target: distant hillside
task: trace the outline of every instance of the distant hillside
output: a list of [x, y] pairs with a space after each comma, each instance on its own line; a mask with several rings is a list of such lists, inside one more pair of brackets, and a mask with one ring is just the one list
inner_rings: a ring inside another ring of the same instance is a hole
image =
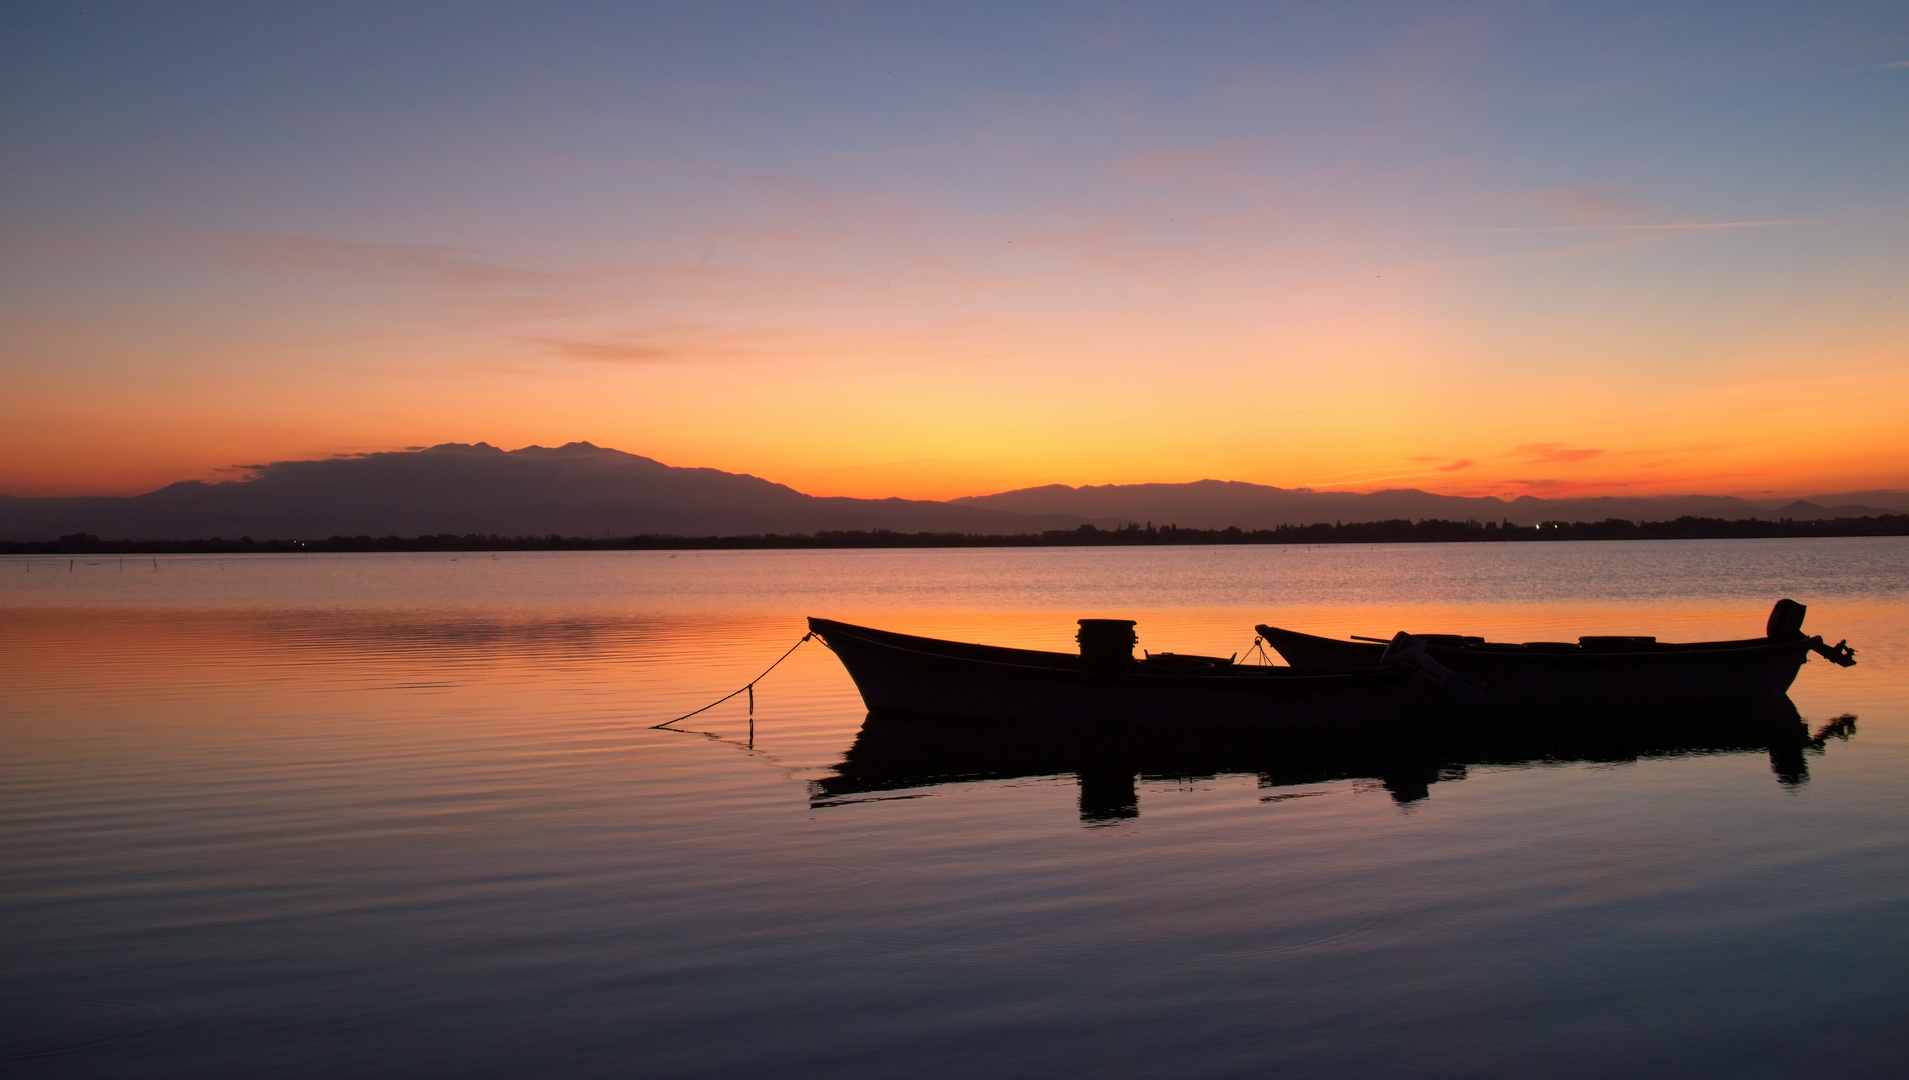
[[251, 479], [221, 483], [183, 482], [133, 497], [29, 498], [0, 496], [0, 539], [35, 541], [83, 532], [107, 539], [164, 540], [222, 537], [321, 539], [336, 535], [415, 536], [445, 533], [516, 536], [625, 537], [642, 535], [735, 536], [854, 530], [1012, 535], [1093, 524], [1107, 529], [1135, 521], [1197, 529], [1262, 529], [1321, 523], [1428, 519], [1502, 521], [1528, 526], [1542, 521], [1667, 520], [1686, 515], [1728, 519], [1784, 517], [1814, 520], [1909, 511], [1909, 493], [1876, 491], [1776, 505], [1719, 496], [1545, 500], [1452, 497], [1408, 489], [1364, 493], [1326, 492], [1212, 480], [1191, 483], [1071, 487], [1056, 485], [946, 501], [814, 497], [761, 478], [711, 469], [671, 467], [645, 457], [580, 442], [554, 448], [530, 447], [508, 452], [486, 444], [445, 444], [422, 450], [270, 464]]
[[1699, 495], [1627, 498], [1606, 497], [1563, 499], [1443, 496], [1409, 488], [1363, 493], [1289, 489], [1232, 481], [1204, 480], [1191, 483], [1084, 486], [1053, 485], [952, 500], [954, 504], [1031, 515], [1072, 516], [1101, 525], [1143, 521], [1199, 529], [1237, 527], [1250, 530], [1338, 521], [1355, 522], [1434, 518], [1450, 520], [1508, 521], [1526, 527], [1543, 521], [1666, 520], [1688, 515], [1713, 518], [1786, 517], [1806, 521], [1909, 511], [1909, 493], [1870, 491], [1862, 495], [1880, 500], [1876, 505], [1852, 505], [1833, 495], [1806, 501], [1756, 503], [1733, 497]]
[[475, 534], [596, 536], [745, 534], [850, 529], [1008, 533], [1076, 526], [1080, 521], [928, 501], [817, 498], [756, 477], [703, 468], [680, 468], [583, 442], [555, 448], [529, 447], [509, 452], [484, 444], [444, 444], [420, 451], [270, 464], [252, 479], [222, 483], [183, 482], [134, 497], [30, 498], [0, 497], [0, 539], [31, 540], [84, 532], [111, 539], [181, 539], [206, 537], [321, 538], [337, 535]]

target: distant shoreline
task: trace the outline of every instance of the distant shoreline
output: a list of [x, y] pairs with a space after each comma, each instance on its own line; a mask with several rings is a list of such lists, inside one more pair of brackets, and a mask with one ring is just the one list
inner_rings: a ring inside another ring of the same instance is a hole
[[1686, 539], [1746, 539], [1909, 535], [1909, 514], [1812, 521], [1683, 517], [1668, 521], [1547, 522], [1530, 528], [1506, 523], [1429, 519], [1285, 526], [1261, 530], [1224, 529], [1208, 530], [1134, 524], [1110, 530], [1089, 526], [1031, 534], [898, 533], [887, 530], [693, 537], [654, 535], [615, 537], [461, 535], [441, 534], [411, 537], [333, 536], [320, 540], [277, 539], [105, 540], [84, 532], [46, 541], [0, 541], [0, 555], [145, 554], [238, 554], [242, 553], [623, 550], [898, 549], [903, 548], [1159, 546], [1417, 543], [1503, 543]]

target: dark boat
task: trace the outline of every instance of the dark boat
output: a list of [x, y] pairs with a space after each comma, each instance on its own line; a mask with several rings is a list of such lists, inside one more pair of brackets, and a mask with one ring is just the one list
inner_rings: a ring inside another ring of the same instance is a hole
[[1787, 599], [1775, 604], [1762, 638], [1669, 644], [1647, 636], [1585, 636], [1574, 642], [1497, 643], [1461, 635], [1398, 635], [1389, 642], [1373, 639], [1336, 640], [1260, 624], [1255, 631], [1297, 671], [1326, 672], [1384, 669], [1400, 660], [1406, 650], [1447, 670], [1478, 694], [1482, 703], [1498, 706], [1620, 705], [1771, 700], [1783, 696], [1812, 651], [1842, 666], [1854, 665], [1854, 651], [1844, 642], [1827, 646], [1821, 637], [1802, 634], [1805, 606]]
[[1081, 620], [1080, 655], [953, 642], [889, 632], [811, 617], [808, 628], [840, 658], [870, 711], [994, 721], [1172, 724], [1337, 725], [1375, 722], [1397, 717], [1423, 690], [1403, 667], [1371, 667], [1356, 671], [1314, 672], [1285, 667], [1237, 665], [1229, 658], [1166, 654], [1133, 658], [1133, 623], [1125, 620]]
[[871, 713], [831, 776], [810, 781], [810, 803], [818, 808], [893, 797], [898, 793], [959, 783], [1072, 774], [1078, 781], [1080, 819], [1089, 824], [1111, 824], [1140, 814], [1136, 780], [1202, 780], [1224, 775], [1256, 775], [1263, 803], [1326, 794], [1292, 789], [1346, 781], [1376, 781], [1402, 806], [1426, 798], [1433, 784], [1463, 780], [1469, 768], [1578, 762], [1616, 764], [1693, 755], [1766, 754], [1776, 781], [1788, 788], [1808, 783], [1808, 757], [1855, 733], [1856, 717], [1844, 715], [1810, 730], [1787, 697], [1770, 701], [1716, 705], [1492, 713], [1453, 723], [1300, 729], [1269, 727], [987, 723]]

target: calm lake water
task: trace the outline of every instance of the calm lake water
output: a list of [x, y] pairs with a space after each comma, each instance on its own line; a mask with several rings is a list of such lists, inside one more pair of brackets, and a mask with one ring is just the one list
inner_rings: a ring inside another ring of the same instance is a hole
[[[1909, 539], [1812, 541], [869, 552], [623, 553], [0, 559], [0, 1073], [13, 1076], [1274, 1076], [1904, 1076], [1909, 1060]], [[1686, 639], [1755, 636], [1780, 595], [1810, 604], [1807, 629], [1857, 646], [1859, 667], [1807, 664], [1790, 695], [1813, 742], [1784, 749], [1708, 736], [1447, 746], [1405, 761], [1017, 753], [1011, 741], [983, 744], [871, 725], [832, 654], [806, 644], [759, 686], [753, 730], [742, 697], [667, 732], [648, 728], [742, 685], [800, 637], [808, 614], [975, 641], [1070, 650], [1076, 617], [1135, 617], [1144, 648], [1227, 654], [1247, 648], [1257, 621], [1333, 635], [1454, 630], [1519, 641], [1630, 632]]]

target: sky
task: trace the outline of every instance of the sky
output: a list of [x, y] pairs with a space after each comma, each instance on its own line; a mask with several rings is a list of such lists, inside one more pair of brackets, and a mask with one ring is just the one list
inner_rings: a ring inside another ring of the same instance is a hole
[[1259, 3], [122, 4], [16, 1], [0, 6], [0, 486], [11, 495], [131, 494], [182, 479], [237, 479], [249, 464], [456, 442], [517, 446], [588, 440], [670, 463], [757, 474], [814, 494], [943, 498], [1039, 485], [1235, 480], [1339, 490], [1409, 487], [1465, 495], [1727, 493], [1763, 497], [1909, 486], [1909, 4], [1892, 3]]

